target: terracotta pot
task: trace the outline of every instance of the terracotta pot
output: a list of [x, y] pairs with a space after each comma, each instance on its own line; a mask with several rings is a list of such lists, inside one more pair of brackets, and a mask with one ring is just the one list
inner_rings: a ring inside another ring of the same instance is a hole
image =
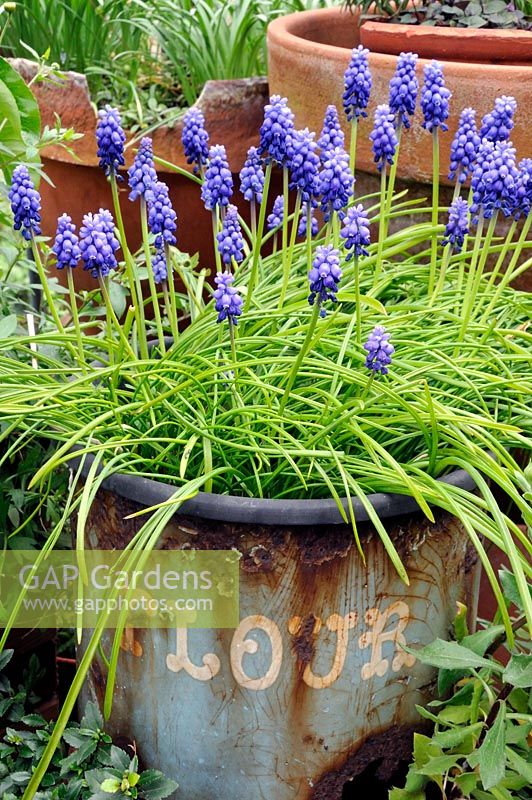
[[[273, 20], [268, 29], [269, 77], [270, 91], [288, 97], [298, 126], [308, 126], [311, 130], [320, 131], [327, 105], [334, 102], [340, 110], [342, 106], [343, 75], [349, 62], [351, 49], [362, 41], [358, 15], [339, 8], [331, 8], [296, 13]], [[501, 95], [513, 95], [519, 104], [512, 136], [519, 158], [530, 155], [530, 130], [532, 126], [532, 60], [526, 65], [484, 63], [480, 64], [447, 59], [443, 52], [438, 58], [443, 61], [446, 81], [453, 94], [448, 132], [441, 135], [440, 180], [447, 183], [450, 146], [462, 109], [468, 106], [477, 109], [478, 119], [493, 107], [494, 99]], [[374, 111], [377, 105], [388, 102], [389, 82], [395, 72], [397, 57], [381, 52], [371, 52], [369, 59], [373, 80], [373, 86], [368, 118], [360, 123], [357, 150], [357, 167], [375, 174], [372, 152], [368, 137], [372, 128]], [[412, 128], [402, 139], [398, 171], [401, 178], [426, 184], [432, 182], [432, 136], [421, 127], [421, 113], [418, 108]], [[456, 54], [461, 50], [456, 38], [461, 32], [453, 28]], [[427, 60], [420, 57], [418, 71], [420, 78]], [[404, 44], [405, 49], [415, 49], [414, 44]], [[415, 26], [396, 26], [410, 30]], [[520, 32], [515, 34], [520, 39]]]
[[532, 32], [506, 29], [476, 29], [421, 25], [408, 25], [369, 20], [362, 23], [360, 30], [360, 42], [373, 52], [398, 56], [402, 52], [414, 52], [424, 59], [441, 59], [468, 63], [521, 65], [532, 67]]
[[[62, 83], [36, 83], [31, 86], [40, 107], [43, 125], [55, 126], [55, 113], [60, 117], [62, 126], [70, 127], [85, 135], [72, 145], [73, 155], [58, 145], [43, 150], [43, 168], [55, 186], [42, 181], [40, 187], [42, 199], [43, 233], [49, 236], [54, 235], [58, 216], [66, 210], [78, 225], [84, 214], [102, 207], [113, 208], [109, 184], [98, 165], [95, 140], [96, 116], [90, 101], [86, 79], [83, 75], [70, 72]], [[237, 187], [237, 175], [244, 162], [248, 148], [258, 142], [258, 133], [268, 95], [268, 84], [264, 77], [231, 81], [208, 81], [197, 104], [204, 114], [211, 144], [224, 144]], [[178, 217], [178, 247], [184, 252], [199, 253], [202, 265], [211, 266], [213, 262], [212, 226], [211, 215], [203, 206], [198, 185], [187, 178], [158, 166], [159, 176], [169, 185], [171, 198]], [[181, 144], [182, 123], [180, 119], [173, 127], [161, 127], [152, 133], [155, 155], [189, 171]], [[129, 202], [126, 187], [123, 183], [121, 202], [127, 236], [131, 249], [140, 245], [139, 204]], [[22, 58], [11, 62], [28, 82], [36, 72], [36, 65]], [[79, 268], [75, 271], [77, 288], [94, 289], [94, 280]], [[132, 162], [135, 146], [126, 149], [126, 168]], [[246, 216], [249, 204], [242, 200], [240, 210]], [[240, 198], [235, 190], [235, 202]]]

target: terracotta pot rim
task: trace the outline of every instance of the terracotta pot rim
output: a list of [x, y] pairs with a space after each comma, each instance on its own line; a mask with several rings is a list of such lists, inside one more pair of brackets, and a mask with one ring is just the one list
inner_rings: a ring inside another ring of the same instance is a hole
[[[349, 48], [323, 43], [304, 38], [301, 34], [313, 23], [322, 27], [326, 27], [328, 22], [337, 20], [340, 15], [347, 17], [355, 24], [360, 15], [338, 7], [315, 9], [298, 12], [279, 17], [269, 24], [267, 32], [268, 42], [284, 48], [297, 51], [301, 55], [315, 55], [318, 50], [324, 57], [344, 62], [348, 59], [350, 52]], [[501, 64], [481, 63], [481, 71], [501, 75], [502, 71], [515, 77], [524, 70], [529, 70], [532, 76], [532, 66], [520, 64], [513, 65], [505, 63]], [[453, 61], [443, 57], [438, 60], [460, 71], [464, 71], [470, 66], [472, 70], [478, 71], [479, 63], [471, 63], [460, 61]], [[377, 68], [397, 57], [382, 53], [370, 52], [369, 59], [370, 64]], [[420, 58], [418, 63], [423, 65], [433, 60]], [[397, 27], [415, 28], [417, 26], [404, 26]], [[382, 23], [388, 27], [393, 23]], [[452, 28], [453, 33], [459, 30]]]
[[375, 18], [377, 19], [366, 19], [361, 23], [361, 27], [378, 26], [386, 29], [391, 33], [403, 32], [405, 28], [409, 29], [410, 35], [434, 35], [434, 31], [437, 31], [437, 35], [443, 38], [470, 38], [473, 36], [480, 39], [498, 39], [506, 41], [513, 38], [524, 38], [532, 44], [532, 31], [528, 31], [519, 29], [507, 29], [465, 28], [445, 26], [427, 25], [418, 25], [403, 23], [395, 23]]

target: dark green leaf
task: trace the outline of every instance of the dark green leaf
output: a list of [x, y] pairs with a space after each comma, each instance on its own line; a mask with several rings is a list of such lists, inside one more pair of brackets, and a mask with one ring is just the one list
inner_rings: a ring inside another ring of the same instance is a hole
[[505, 770], [505, 755], [506, 707], [504, 703], [501, 703], [497, 716], [491, 728], [489, 729], [483, 742], [477, 753], [481, 780], [483, 788], [487, 790], [497, 785], [504, 778]]
[[17, 318], [15, 314], [12, 314], [7, 316], [0, 318], [0, 339], [8, 338], [14, 334], [16, 330], [17, 326]]
[[150, 769], [143, 772], [140, 777], [139, 781], [137, 785], [139, 796], [145, 800], [160, 800], [168, 796], [178, 788], [178, 784], [174, 781], [167, 778], [157, 770]]
[[437, 638], [434, 642], [418, 650], [408, 649], [420, 662], [432, 666], [447, 669], [451, 668], [462, 669], [473, 669], [488, 668], [493, 671], [502, 672], [503, 668], [498, 664], [475, 654], [472, 650], [455, 642], [449, 642]]
[[528, 688], [532, 687], [532, 656], [523, 654], [513, 655], [504, 671], [502, 679], [506, 683], [518, 688]]

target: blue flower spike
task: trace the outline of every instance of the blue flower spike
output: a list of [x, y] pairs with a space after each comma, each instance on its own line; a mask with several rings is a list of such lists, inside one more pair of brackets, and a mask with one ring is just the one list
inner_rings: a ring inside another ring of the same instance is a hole
[[388, 367], [391, 363], [395, 348], [389, 341], [390, 335], [383, 326], [377, 325], [370, 334], [364, 346], [367, 353], [365, 361], [365, 365], [374, 375], [379, 374], [386, 375], [388, 372]]
[[81, 253], [79, 245], [79, 239], [76, 232], [76, 227], [72, 222], [71, 217], [65, 213], [58, 218], [57, 227], [54, 243], [52, 249], [56, 257], [56, 265], [57, 269], [61, 270], [68, 267], [72, 269], [76, 267], [81, 257]]
[[13, 172], [10, 190], [8, 195], [14, 218], [14, 229], [20, 231], [25, 241], [30, 241], [32, 237], [40, 235], [41, 231], [40, 225], [41, 221], [41, 202], [39, 193], [36, 189], [27, 169], [24, 165], [19, 165]]
[[124, 156], [125, 134], [121, 124], [121, 118], [117, 109], [108, 105], [98, 112], [98, 121], [96, 129], [97, 150], [97, 154], [100, 160], [99, 165], [103, 169], [106, 176], [113, 178], [119, 177], [118, 172], [119, 168], [124, 166], [125, 162]]
[[317, 302], [320, 308], [319, 313], [321, 317], [326, 317], [326, 311], [322, 306], [328, 300], [334, 303], [337, 301], [338, 284], [342, 277], [342, 271], [340, 268], [340, 257], [339, 250], [330, 245], [316, 247], [316, 254], [310, 270], [308, 274], [310, 289], [308, 301], [311, 306]]

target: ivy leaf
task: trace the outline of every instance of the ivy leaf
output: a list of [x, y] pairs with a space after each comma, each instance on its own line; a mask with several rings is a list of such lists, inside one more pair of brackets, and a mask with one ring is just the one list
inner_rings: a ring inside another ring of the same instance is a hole
[[174, 781], [165, 777], [161, 772], [150, 768], [142, 773], [137, 785], [139, 795], [146, 800], [160, 800], [168, 796], [178, 788], [178, 784]]
[[96, 703], [89, 701], [86, 705], [83, 717], [80, 724], [81, 728], [89, 729], [90, 731], [95, 732], [102, 730], [104, 725], [101, 713]]
[[506, 707], [505, 703], [501, 703], [497, 716], [491, 728], [489, 729], [483, 742], [477, 753], [481, 781], [485, 790], [492, 788], [502, 781], [505, 775], [505, 752], [506, 712]]
[[503, 674], [502, 678], [504, 682], [518, 688], [528, 688], [532, 687], [532, 656], [522, 654], [518, 654], [512, 656]]

